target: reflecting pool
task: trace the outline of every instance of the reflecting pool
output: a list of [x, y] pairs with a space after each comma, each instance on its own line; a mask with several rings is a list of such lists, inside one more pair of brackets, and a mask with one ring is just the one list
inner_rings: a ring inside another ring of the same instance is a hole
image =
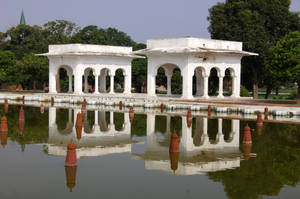
[[[229, 119], [224, 117], [210, 117], [198, 116], [191, 118], [177, 114], [156, 113], [132, 114], [127, 111], [113, 112], [103, 109], [85, 111], [82, 117], [82, 128], [78, 129], [76, 125], [76, 118], [81, 109], [48, 107], [42, 108], [23, 106], [12, 106], [6, 107], [2, 105], [0, 109], [1, 116], [6, 115], [8, 131], [2, 130], [0, 134], [1, 141], [0, 158], [0, 198], [121, 198], [297, 198], [300, 194], [300, 124], [285, 124], [278, 122], [264, 122], [262, 126], [257, 126], [255, 121], [242, 118]], [[65, 162], [67, 151], [67, 146], [72, 140], [76, 145], [77, 167], [65, 167]], [[245, 125], [250, 127], [252, 144], [243, 144]], [[178, 152], [174, 152], [172, 145], [174, 132], [178, 137]], [[24, 121], [22, 117], [22, 110], [24, 110]], [[1, 129], [5, 126], [1, 120]]]

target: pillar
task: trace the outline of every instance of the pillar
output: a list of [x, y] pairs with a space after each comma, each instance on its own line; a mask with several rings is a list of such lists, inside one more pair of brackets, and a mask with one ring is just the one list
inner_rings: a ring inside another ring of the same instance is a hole
[[198, 70], [200, 69], [196, 70], [196, 96], [203, 96], [203, 78], [201, 72], [203, 72]]
[[55, 68], [50, 65], [49, 70], [49, 93], [57, 93], [56, 86], [56, 73]]
[[110, 75], [110, 92], [108, 93], [113, 94], [114, 92], [114, 75]]
[[94, 94], [99, 94], [99, 87], [98, 89], [99, 81], [99, 73], [95, 71], [93, 74], [94, 74], [95, 80], [95, 89]]
[[156, 84], [155, 79], [157, 72], [156, 68], [155, 70], [155, 65], [150, 62], [150, 58], [148, 56], [148, 60], [147, 75], [147, 95], [150, 96], [156, 96], [155, 91]]
[[88, 93], [88, 74], [84, 74], [84, 93]]
[[172, 75], [167, 75], [167, 95], [170, 96], [172, 95], [171, 90], [171, 81]]
[[232, 76], [232, 92], [231, 97], [238, 97], [237, 92], [237, 85], [238, 87], [237, 82], [237, 76], [233, 75], [235, 76]]
[[208, 93], [208, 75], [204, 75], [203, 80], [203, 98], [209, 98]]
[[191, 67], [189, 67], [189, 64], [187, 64], [182, 67], [184, 67], [181, 72], [182, 77], [183, 77], [182, 94], [182, 98], [186, 99], [190, 99], [193, 98], [192, 93], [192, 86], [193, 84], [192, 79], [194, 72], [194, 70], [191, 70]]
[[110, 124], [109, 125], [111, 130], [112, 130], [116, 129], [114, 127], [114, 112], [110, 112]]
[[223, 94], [223, 80], [224, 76], [222, 75], [217, 76], [219, 77], [219, 85], [218, 98], [220, 98], [224, 97]]
[[71, 93], [73, 92], [72, 85], [72, 74], [68, 74], [69, 82], [68, 92]]
[[73, 79], [75, 79], [74, 84], [74, 93], [76, 94], [80, 94], [84, 93], [82, 91], [82, 76], [83, 74], [81, 70], [81, 65], [77, 65], [75, 69], [75, 73], [74, 74], [75, 78]]

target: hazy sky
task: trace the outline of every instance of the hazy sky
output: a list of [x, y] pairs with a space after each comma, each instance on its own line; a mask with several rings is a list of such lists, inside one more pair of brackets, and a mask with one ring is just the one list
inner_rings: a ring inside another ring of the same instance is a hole
[[[148, 39], [155, 38], [163, 38], [189, 36], [193, 36], [206, 38], [210, 37], [207, 30], [208, 24], [207, 19], [208, 13], [208, 9], [217, 3], [225, 0], [84, 0], [82, 1], [76, 0], [0, 0], [1, 4], [0, 9], [0, 31], [5, 31], [9, 28], [19, 23], [22, 8], [24, 11], [27, 24], [32, 25], [36, 24], [40, 26], [49, 21], [57, 19], [65, 19], [76, 23], [81, 27], [89, 25], [96, 25], [104, 28], [111, 27], [115, 27], [120, 30], [125, 32], [132, 37], [132, 39], [138, 42], [144, 42]], [[292, 0], [291, 11], [300, 11], [300, 0]]]

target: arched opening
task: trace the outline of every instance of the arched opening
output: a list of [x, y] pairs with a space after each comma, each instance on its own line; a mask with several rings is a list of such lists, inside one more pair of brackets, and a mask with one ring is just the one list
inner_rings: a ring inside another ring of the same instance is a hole
[[88, 134], [90, 134], [94, 132], [93, 129], [95, 122], [95, 116], [94, 111], [86, 111], [85, 117], [83, 118], [83, 122], [84, 132]]
[[113, 116], [115, 128], [116, 131], [123, 131], [124, 129], [124, 113], [118, 112], [113, 112], [114, 116]]
[[156, 93], [159, 94], [166, 94], [169, 96], [174, 95], [178, 95], [182, 94], [182, 79], [181, 72], [178, 66], [174, 64], [171, 64], [167, 63], [169, 64], [164, 64], [158, 67], [156, 73]]
[[125, 84], [125, 75], [124, 77], [125, 72], [124, 69], [119, 68], [119, 69], [116, 70], [114, 78], [114, 92], [118, 93], [122, 93], [124, 92]]
[[181, 71], [178, 67], [173, 70], [173, 74], [171, 80], [171, 94], [174, 95], [182, 95], [182, 80]]
[[84, 93], [93, 93], [95, 91], [94, 88], [95, 82], [95, 78], [93, 73], [93, 69], [91, 68], [86, 68], [84, 71], [83, 82], [84, 80]]
[[66, 65], [62, 65], [64, 66], [60, 66], [58, 69], [56, 77], [56, 90], [58, 93], [62, 93], [71, 92], [73, 91], [73, 72], [71, 67]]
[[101, 132], [105, 132], [109, 131], [109, 121], [110, 117], [109, 116], [110, 112], [101, 111], [100, 110], [98, 115], [99, 119], [98, 118], [99, 122], [100, 130]]
[[217, 96], [218, 94], [219, 87], [219, 83], [218, 72], [216, 68], [212, 68], [210, 71], [210, 74], [208, 80], [208, 95], [211, 96]]
[[226, 96], [231, 96], [232, 94], [233, 82], [233, 78], [232, 78], [234, 73], [232, 69], [231, 68], [227, 68], [225, 71], [225, 75], [223, 79], [223, 95]]
[[56, 112], [56, 120], [57, 128], [58, 132], [62, 135], [67, 135], [71, 133], [72, 133], [73, 129], [72, 116], [72, 109], [71, 111], [71, 115], [69, 109], [57, 109]]
[[216, 144], [220, 141], [216, 138], [218, 138], [217, 136], [218, 132], [218, 128], [215, 127], [218, 127], [218, 120], [216, 119], [208, 119], [208, 129], [207, 127], [208, 132], [207, 132], [209, 139], [210, 144]]
[[99, 81], [100, 85], [99, 87], [100, 93], [107, 93], [109, 88], [110, 88], [110, 70], [107, 68], [103, 68], [102, 70], [101, 68]]
[[223, 119], [222, 126], [222, 131], [224, 135], [224, 141], [228, 143], [230, 143], [233, 139], [232, 124], [232, 120]]
[[193, 142], [194, 146], [200, 146], [204, 144], [205, 135], [206, 135], [204, 123], [205, 122], [204, 118], [199, 117], [195, 117], [193, 118], [192, 127], [192, 132]]
[[194, 71], [193, 82], [193, 93], [194, 97], [200, 97], [204, 95], [204, 78], [203, 73], [204, 75], [205, 69], [202, 67], [197, 67], [197, 69], [196, 67]]
[[163, 95], [167, 94], [167, 77], [165, 73], [165, 69], [163, 67], [159, 67], [157, 71], [156, 80], [156, 94], [165, 94]]

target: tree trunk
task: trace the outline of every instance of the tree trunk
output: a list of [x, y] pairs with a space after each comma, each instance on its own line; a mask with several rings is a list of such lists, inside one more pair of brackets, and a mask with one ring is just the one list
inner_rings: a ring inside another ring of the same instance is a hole
[[253, 83], [253, 97], [254, 99], [258, 99], [258, 84], [257, 83]]
[[36, 80], [33, 80], [33, 90], [36, 90]]
[[296, 100], [297, 104], [300, 104], [300, 78], [297, 84], [298, 84], [298, 90], [297, 99]]
[[271, 92], [272, 91], [271, 86], [267, 86], [265, 97], [265, 99], [269, 99], [268, 98]]

